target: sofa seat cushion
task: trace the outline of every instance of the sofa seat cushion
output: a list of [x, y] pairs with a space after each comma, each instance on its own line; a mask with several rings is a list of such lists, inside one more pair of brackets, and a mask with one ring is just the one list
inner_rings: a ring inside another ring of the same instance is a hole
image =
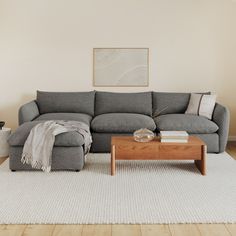
[[86, 123], [89, 126], [92, 119], [93, 118], [89, 115], [81, 113], [46, 113], [48, 114], [43, 114], [39, 116], [35, 119], [36, 121], [47, 120], [63, 120], [70, 121], [68, 120], [74, 121], [78, 121]]
[[[30, 122], [27, 122], [18, 127], [15, 132], [11, 135], [8, 141], [11, 146], [23, 146], [32, 128], [36, 125], [42, 122], [43, 121], [34, 121]], [[75, 131], [71, 131], [73, 132], [68, 132], [57, 135], [55, 139], [55, 143], [54, 146], [55, 146], [62, 147], [60, 146], [67, 147], [78, 147], [83, 145], [84, 143], [84, 139], [82, 135]]]
[[169, 114], [165, 115], [162, 115], [154, 119], [155, 122], [157, 127], [157, 130], [161, 131], [164, 130], [168, 131], [175, 130], [179, 131], [182, 130], [186, 131], [191, 134], [208, 134], [215, 133], [219, 128], [214, 122], [207, 119], [203, 117], [194, 115], [184, 114]]
[[103, 132], [110, 133], [112, 132], [117, 133], [122, 133], [124, 132], [129, 133], [133, 132], [138, 129], [143, 128], [147, 128], [153, 131], [156, 129], [155, 123], [154, 122], [152, 118], [148, 116], [140, 114], [126, 113], [107, 113], [109, 114], [104, 114], [96, 116], [92, 121], [91, 123], [91, 127], [94, 132], [98, 132], [103, 133]]

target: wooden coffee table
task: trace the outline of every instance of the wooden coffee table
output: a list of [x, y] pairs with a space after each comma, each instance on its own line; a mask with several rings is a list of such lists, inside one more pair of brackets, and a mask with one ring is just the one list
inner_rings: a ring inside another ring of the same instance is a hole
[[206, 159], [207, 147], [205, 143], [199, 138], [194, 136], [190, 136], [188, 143], [161, 143], [157, 136], [153, 141], [145, 143], [135, 142], [132, 136], [112, 136], [111, 143], [111, 175], [115, 175], [116, 165], [116, 160], [194, 160], [196, 167], [198, 168], [202, 175], [206, 175]]

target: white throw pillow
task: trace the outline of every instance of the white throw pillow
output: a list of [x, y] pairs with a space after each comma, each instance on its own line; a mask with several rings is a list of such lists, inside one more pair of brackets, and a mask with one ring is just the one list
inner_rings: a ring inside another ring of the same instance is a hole
[[185, 113], [186, 114], [192, 114], [196, 115], [203, 116], [211, 120], [215, 105], [216, 101], [216, 95], [197, 94], [191, 94], [191, 95], [188, 107]]

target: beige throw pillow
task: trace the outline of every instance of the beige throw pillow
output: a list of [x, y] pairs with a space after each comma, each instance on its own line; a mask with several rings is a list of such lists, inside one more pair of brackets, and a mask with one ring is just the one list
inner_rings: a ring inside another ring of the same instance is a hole
[[191, 94], [191, 95], [188, 107], [185, 113], [186, 114], [192, 114], [196, 115], [203, 116], [211, 120], [215, 105], [216, 101], [216, 95], [197, 94]]

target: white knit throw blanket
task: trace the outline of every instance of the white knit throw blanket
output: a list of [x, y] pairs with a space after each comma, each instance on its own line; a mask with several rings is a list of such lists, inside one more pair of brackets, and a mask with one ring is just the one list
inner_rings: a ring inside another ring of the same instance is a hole
[[31, 131], [24, 145], [21, 161], [24, 164], [28, 164], [32, 166], [32, 168], [41, 169], [45, 172], [50, 172], [51, 170], [52, 156], [52, 152], [55, 140], [55, 136], [62, 133], [73, 131], [80, 133], [84, 138], [85, 145], [84, 143], [85, 154], [88, 154], [92, 140], [89, 128], [85, 123], [76, 121], [47, 121], [42, 123], [37, 124]]

